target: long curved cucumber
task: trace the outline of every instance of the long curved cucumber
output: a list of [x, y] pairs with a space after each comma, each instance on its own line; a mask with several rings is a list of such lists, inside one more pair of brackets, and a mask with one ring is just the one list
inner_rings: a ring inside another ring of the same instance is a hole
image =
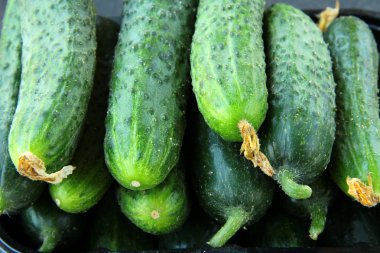
[[114, 21], [99, 17], [97, 20], [97, 57], [96, 69], [94, 81], [94, 89], [90, 100], [83, 131], [83, 135], [78, 146], [71, 164], [76, 167], [75, 173], [59, 184], [50, 185], [49, 188], [51, 197], [62, 210], [72, 213], [85, 212], [100, 200], [111, 184], [113, 180], [106, 167], [104, 157], [103, 143], [105, 132], [104, 120], [106, 115], [108, 94], [108, 83], [112, 67], [113, 54], [117, 39], [118, 30], [118, 26]]
[[21, 19], [22, 43], [22, 70], [19, 97], [9, 136], [9, 150], [12, 161], [20, 173], [34, 180], [41, 180], [53, 183], [58, 183], [72, 172], [73, 167], [69, 166], [53, 174], [47, 174], [62, 168], [70, 161], [77, 144], [79, 135], [84, 119], [92, 87], [95, 59], [96, 42], [95, 27], [95, 10], [91, 0], [66, 0], [54, 2], [47, 0], [33, 1], [21, 0], [20, 8], [22, 12]]
[[223, 138], [230, 141], [242, 141], [238, 126], [240, 121], [247, 120], [257, 131], [265, 118], [268, 106], [267, 99], [268, 94], [266, 86], [265, 61], [262, 33], [262, 22], [264, 10], [264, 0], [241, 0], [237, 1], [225, 0], [201, 0], [199, 5], [195, 30], [191, 50], [191, 71], [193, 90], [196, 96], [199, 109], [208, 125]]
[[0, 92], [1, 96], [0, 103], [0, 214], [7, 214], [17, 212], [21, 209], [29, 205], [38, 198], [43, 187], [41, 183], [35, 182], [21, 176], [15, 168], [9, 155], [8, 146], [8, 137], [13, 117], [16, 107], [21, 75], [21, 34], [19, 4], [20, 0], [11, 0], [7, 2], [0, 41]]
[[152, 188], [161, 183], [178, 161], [185, 127], [184, 117], [187, 94], [186, 88], [189, 84], [189, 73], [188, 54], [190, 45], [196, 0], [173, 1], [169, 0], [124, 1], [123, 21], [118, 43], [115, 54], [115, 60], [113, 72], [111, 79], [111, 92], [106, 123], [105, 154], [108, 167], [112, 175], [123, 187], [134, 190], [142, 190]]
[[268, 115], [261, 138], [263, 151], [267, 156], [275, 171], [274, 178], [280, 185], [283, 191], [289, 196], [295, 199], [305, 199], [311, 196], [312, 190], [308, 185], [317, 179], [325, 169], [330, 160], [335, 134], [335, 85], [333, 77], [332, 65], [327, 45], [323, 39], [322, 33], [311, 19], [311, 18], [301, 11], [287, 4], [276, 4], [267, 10], [264, 21], [266, 28], [265, 38], [267, 49], [270, 103]]
[[184, 175], [181, 167], [175, 167], [170, 173], [163, 183], [151, 189], [142, 191], [135, 191], [126, 189], [120, 186], [117, 191], [118, 201], [122, 211], [129, 220], [145, 232], [158, 235], [172, 232], [177, 229], [186, 221], [189, 211], [189, 202]]
[[333, 158], [330, 171], [334, 180], [343, 192], [355, 199], [365, 206], [373, 206], [380, 202], [380, 125], [379, 112], [378, 81], [379, 56], [375, 39], [367, 24], [358, 18], [350, 16], [337, 18], [329, 27], [325, 34], [325, 38], [329, 45], [334, 64], [334, 73], [337, 84], [337, 128], [336, 141], [334, 145]]
[[274, 182], [258, 170], [252, 168], [248, 161], [238, 154], [239, 144], [225, 141], [209, 128], [199, 113], [197, 119], [192, 119], [196, 127], [193, 147], [192, 168], [195, 188], [200, 204], [207, 213], [224, 225], [212, 237], [208, 243], [213, 247], [221, 247], [242, 227], [258, 220], [263, 216], [271, 203], [274, 192]]
[[114, 188], [111, 188], [98, 205], [92, 218], [93, 218], [89, 241], [91, 250], [105, 249], [111, 251], [120, 251], [143, 250], [154, 249], [154, 243], [153, 236], [145, 233], [133, 224], [121, 213], [120, 208], [116, 200]]

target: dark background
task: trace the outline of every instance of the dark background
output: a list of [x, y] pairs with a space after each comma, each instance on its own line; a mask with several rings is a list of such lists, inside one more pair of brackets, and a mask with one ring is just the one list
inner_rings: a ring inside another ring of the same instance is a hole
[[[323, 9], [328, 6], [335, 7], [335, 0], [266, 0], [267, 6], [274, 4], [272, 3], [281, 2], [290, 3], [294, 6], [305, 10], [316, 9]], [[122, 2], [124, 0], [94, 0], [98, 13], [103, 16], [119, 16], [121, 12]], [[341, 8], [344, 9], [357, 9], [377, 11], [380, 12], [380, 0], [340, 0]], [[0, 0], [0, 18], [2, 21], [4, 7], [5, 7], [7, 0]]]

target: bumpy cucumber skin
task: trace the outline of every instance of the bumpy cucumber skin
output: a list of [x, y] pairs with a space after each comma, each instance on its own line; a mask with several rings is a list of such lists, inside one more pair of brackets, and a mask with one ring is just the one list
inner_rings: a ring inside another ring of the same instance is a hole
[[248, 224], [259, 220], [265, 213], [271, 203], [274, 192], [274, 182], [257, 169], [252, 169], [252, 164], [243, 157], [239, 155], [239, 144], [225, 141], [209, 128], [199, 114], [195, 122], [197, 127], [195, 141], [193, 146], [195, 151], [192, 165], [193, 177], [196, 191], [200, 204], [209, 215], [222, 223], [226, 221], [234, 210], [240, 210], [248, 214], [249, 218], [247, 222]]
[[189, 203], [184, 176], [181, 168], [175, 167], [170, 173], [164, 182], [152, 189], [141, 191], [135, 191], [126, 189], [120, 186], [117, 191], [118, 201], [122, 211], [135, 225], [147, 233], [156, 234], [162, 234], [169, 233], [180, 227], [186, 221], [189, 211]]
[[21, 0], [22, 4], [21, 26], [22, 36], [22, 69], [19, 99], [9, 135], [9, 151], [13, 162], [17, 168], [19, 156], [25, 152], [31, 152], [44, 162], [48, 172], [57, 170], [68, 164], [72, 157], [84, 119], [92, 88], [95, 58], [96, 41], [95, 28], [95, 10], [91, 0], [78, 1], [72, 0], [54, 2], [47, 0], [33, 1]]
[[134, 190], [142, 190], [151, 188], [162, 182], [178, 161], [185, 127], [184, 117], [186, 100], [186, 87], [190, 85], [188, 75], [189, 69], [188, 58], [196, 1], [192, 0], [179, 1], [165, 0], [152, 1], [141, 0], [124, 2], [123, 22], [115, 55], [115, 60], [113, 72], [111, 79], [111, 90], [106, 125], [105, 151], [107, 164], [111, 173], [118, 182], [126, 188]]
[[76, 167], [75, 173], [63, 181], [59, 184], [49, 186], [50, 194], [52, 198], [62, 210], [72, 213], [85, 212], [100, 200], [111, 184], [113, 180], [106, 167], [104, 157], [103, 143], [105, 132], [104, 120], [106, 115], [108, 94], [108, 83], [110, 76], [112, 65], [114, 48], [116, 44], [118, 31], [118, 26], [115, 22], [99, 17], [97, 20], [97, 59], [95, 76], [94, 81], [94, 89], [90, 100], [83, 131], [83, 135], [78, 146], [71, 164]]
[[93, 225], [90, 234], [90, 248], [94, 250], [102, 248], [111, 251], [145, 250], [154, 248], [154, 241], [151, 235], [145, 233], [138, 228], [133, 224], [121, 213], [120, 208], [116, 201], [114, 189], [110, 189], [96, 208], [93, 218]]
[[367, 24], [355, 17], [340, 17], [331, 24], [325, 34], [325, 39], [329, 44], [329, 48], [333, 59], [334, 73], [337, 84], [337, 127], [336, 140], [333, 151], [333, 158], [330, 171], [334, 180], [346, 195], [348, 191], [348, 186], [346, 182], [346, 177], [357, 178], [368, 184], [367, 178], [369, 173], [371, 173], [373, 185], [373, 189], [376, 194], [380, 194], [380, 127], [378, 89], [378, 77], [379, 57], [375, 40]]
[[325, 169], [330, 160], [335, 134], [335, 85], [332, 70], [332, 65], [327, 46], [323, 39], [322, 33], [311, 19], [300, 10], [285, 4], [276, 4], [267, 10], [264, 20], [268, 67], [268, 77], [270, 104], [267, 119], [263, 127], [264, 131], [261, 135], [262, 149], [267, 156], [277, 175], [286, 172], [293, 181], [300, 184], [307, 184], [316, 180]]
[[0, 214], [6, 213], [7, 214], [17, 212], [21, 209], [29, 205], [38, 198], [43, 187], [42, 184], [35, 182], [21, 176], [16, 170], [9, 155], [8, 146], [8, 137], [13, 117], [16, 107], [21, 75], [21, 44], [20, 19], [18, 6], [20, 0], [10, 0], [7, 4], [3, 24], [0, 42], [0, 92], [1, 96], [0, 103]]
[[84, 228], [85, 220], [83, 215], [68, 214], [57, 208], [47, 194], [46, 194], [33, 205], [25, 210], [21, 214], [21, 225], [26, 234], [32, 239], [41, 244], [42, 244], [38, 251], [43, 252], [50, 252], [59, 246], [72, 244], [74, 242], [79, 238]]
[[265, 118], [268, 106], [267, 101], [268, 92], [266, 86], [265, 59], [262, 35], [262, 21], [264, 9], [264, 0], [242, 0], [238, 1], [224, 0], [201, 0], [199, 5], [195, 30], [191, 50], [191, 71], [193, 90], [196, 96], [199, 109], [210, 127], [226, 140], [233, 141], [242, 141], [237, 123], [244, 119], [251, 123], [257, 131]]

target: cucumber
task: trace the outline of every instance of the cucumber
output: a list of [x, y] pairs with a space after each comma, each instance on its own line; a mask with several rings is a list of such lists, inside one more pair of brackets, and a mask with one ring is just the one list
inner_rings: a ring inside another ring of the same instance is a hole
[[330, 160], [335, 134], [335, 86], [332, 69], [332, 65], [327, 46], [323, 39], [322, 33], [309, 17], [300, 10], [286, 4], [275, 4], [266, 11], [265, 18], [265, 41], [267, 50], [270, 103], [267, 119], [263, 127], [264, 131], [261, 135], [262, 150], [267, 156], [275, 171], [274, 178], [280, 185], [283, 191], [293, 199], [305, 199], [311, 196], [312, 190], [308, 185], [317, 179], [325, 169]]
[[158, 235], [161, 234], [169, 233], [177, 229], [186, 221], [189, 211], [189, 202], [187, 194], [184, 176], [181, 168], [174, 168], [167, 177], [164, 182], [152, 189], [141, 191], [135, 191], [124, 188], [120, 186], [117, 191], [118, 201], [122, 211], [127, 218], [131, 220], [134, 224], [145, 232]]
[[202, 118], [200, 114], [191, 121], [196, 122], [195, 141], [193, 148], [192, 168], [195, 188], [200, 204], [207, 213], [216, 220], [224, 224], [222, 228], [214, 235], [208, 243], [213, 247], [222, 247], [239, 229], [248, 224], [259, 220], [264, 214], [271, 203], [274, 191], [274, 182], [256, 169], [252, 169], [250, 163], [238, 154], [239, 144], [225, 141], [209, 128]]
[[197, 206], [192, 208], [192, 210], [188, 219], [182, 227], [175, 231], [171, 233], [159, 236], [158, 245], [158, 249], [193, 249], [206, 248], [208, 239], [218, 230], [219, 226]]
[[342, 198], [333, 205], [326, 224], [325, 232], [321, 234], [318, 240], [320, 245], [326, 247], [361, 247], [365, 246], [370, 247], [380, 247], [380, 221], [378, 217], [380, 216], [380, 207], [369, 208], [365, 208], [358, 203], [349, 200], [342, 196]]
[[105, 148], [106, 162], [111, 173], [114, 177], [123, 187], [134, 190], [143, 190], [153, 188], [162, 182], [178, 161], [183, 137], [185, 124], [184, 117], [187, 94], [186, 90], [189, 85], [188, 68], [188, 53], [190, 45], [196, 0], [175, 1], [169, 0], [159, 0], [155, 1], [141, 0], [141, 1], [124, 1], [123, 22], [115, 55], [115, 62], [110, 87], [109, 109], [106, 121], [106, 129]]
[[139, 250], [154, 249], [154, 241], [152, 237], [139, 229], [134, 225], [122, 214], [116, 201], [114, 188], [111, 188], [96, 208], [93, 218], [89, 241], [91, 250], [94, 250], [102, 248], [111, 251], [122, 251]]
[[198, 107], [208, 125], [224, 139], [230, 141], [242, 141], [238, 126], [240, 121], [247, 120], [257, 131], [265, 118], [268, 106], [267, 99], [268, 94], [266, 86], [265, 59], [262, 35], [262, 21], [264, 10], [264, 0], [241, 1], [223, 0], [200, 0], [191, 50], [191, 73], [193, 89], [196, 96]]
[[82, 136], [79, 145], [71, 162], [77, 169], [74, 174], [59, 184], [53, 184], [49, 186], [50, 194], [58, 207], [67, 212], [73, 213], [84, 212], [88, 210], [100, 200], [111, 184], [113, 180], [107, 169], [104, 159], [103, 143], [105, 132], [104, 120], [106, 115], [108, 92], [108, 83], [112, 66], [113, 52], [117, 39], [118, 29], [118, 25], [113, 21], [103, 18], [97, 18], [97, 60], [94, 84], [94, 90], [90, 100]]
[[42, 190], [43, 185], [20, 176], [13, 164], [8, 151], [8, 137], [17, 102], [17, 97], [19, 89], [21, 74], [21, 44], [20, 19], [18, 5], [20, 0], [10, 0], [7, 4], [4, 17], [0, 42], [0, 92], [1, 96], [0, 105], [0, 214], [7, 214], [14, 213], [28, 206], [38, 198]]
[[375, 206], [380, 200], [380, 152], [380, 127], [378, 89], [378, 77], [379, 57], [374, 37], [368, 26], [357, 17], [342, 17], [335, 20], [329, 27], [325, 34], [325, 38], [329, 45], [333, 61], [335, 79], [337, 83], [337, 127], [336, 140], [333, 151], [333, 160], [331, 166], [331, 173], [334, 180], [342, 191], [365, 206]]
[[51, 183], [57, 183], [74, 171], [72, 166], [65, 167], [58, 172], [49, 175], [46, 171], [53, 172], [65, 165], [70, 161], [77, 144], [80, 131], [84, 118], [92, 87], [94, 69], [96, 44], [95, 37], [95, 10], [91, 0], [67, 0], [54, 2], [47, 0], [33, 1], [21, 0], [20, 8], [23, 14], [21, 18], [22, 44], [22, 70], [19, 97], [9, 136], [9, 151], [11, 158], [19, 173], [34, 180], [41, 180]]
[[51, 252], [60, 246], [64, 246], [72, 245], [75, 241], [79, 239], [84, 230], [85, 220], [83, 215], [68, 214], [56, 207], [47, 194], [45, 194], [33, 205], [25, 210], [21, 214], [21, 225], [27, 236], [35, 241], [40, 245], [38, 249], [39, 252]]
[[282, 197], [283, 206], [288, 213], [309, 220], [311, 220], [311, 224], [309, 228], [309, 235], [312, 240], [317, 240], [318, 236], [324, 231], [325, 225], [329, 208], [336, 195], [336, 190], [333, 184], [328, 177], [324, 175], [314, 182], [310, 184], [310, 186], [313, 192], [312, 196], [308, 199], [300, 200], [293, 199], [286, 196]]
[[293, 247], [303, 248], [315, 246], [316, 243], [307, 236], [307, 223], [300, 219], [292, 216], [286, 213], [276, 212], [273, 214], [269, 215], [257, 225], [255, 230], [252, 234], [251, 238], [256, 238], [254, 246], [256, 247], [273, 248], [295, 248]]

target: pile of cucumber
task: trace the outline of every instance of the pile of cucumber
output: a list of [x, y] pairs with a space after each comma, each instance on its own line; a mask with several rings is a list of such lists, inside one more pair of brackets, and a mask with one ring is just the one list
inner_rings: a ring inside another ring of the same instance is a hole
[[[330, 18], [326, 29], [321, 30], [307, 14], [287, 4], [276, 4], [265, 10], [264, 0], [124, 0], [122, 25], [97, 15], [92, 0], [7, 0], [0, 41], [0, 222], [18, 243], [41, 252], [106, 250], [115, 251], [220, 247], [251, 247], [380, 246], [379, 207], [375, 207], [380, 201], [380, 127], [378, 89], [379, 55], [375, 39], [367, 24], [353, 16]], [[11, 216], [11, 222], [4, 222], [4, 217]]]

